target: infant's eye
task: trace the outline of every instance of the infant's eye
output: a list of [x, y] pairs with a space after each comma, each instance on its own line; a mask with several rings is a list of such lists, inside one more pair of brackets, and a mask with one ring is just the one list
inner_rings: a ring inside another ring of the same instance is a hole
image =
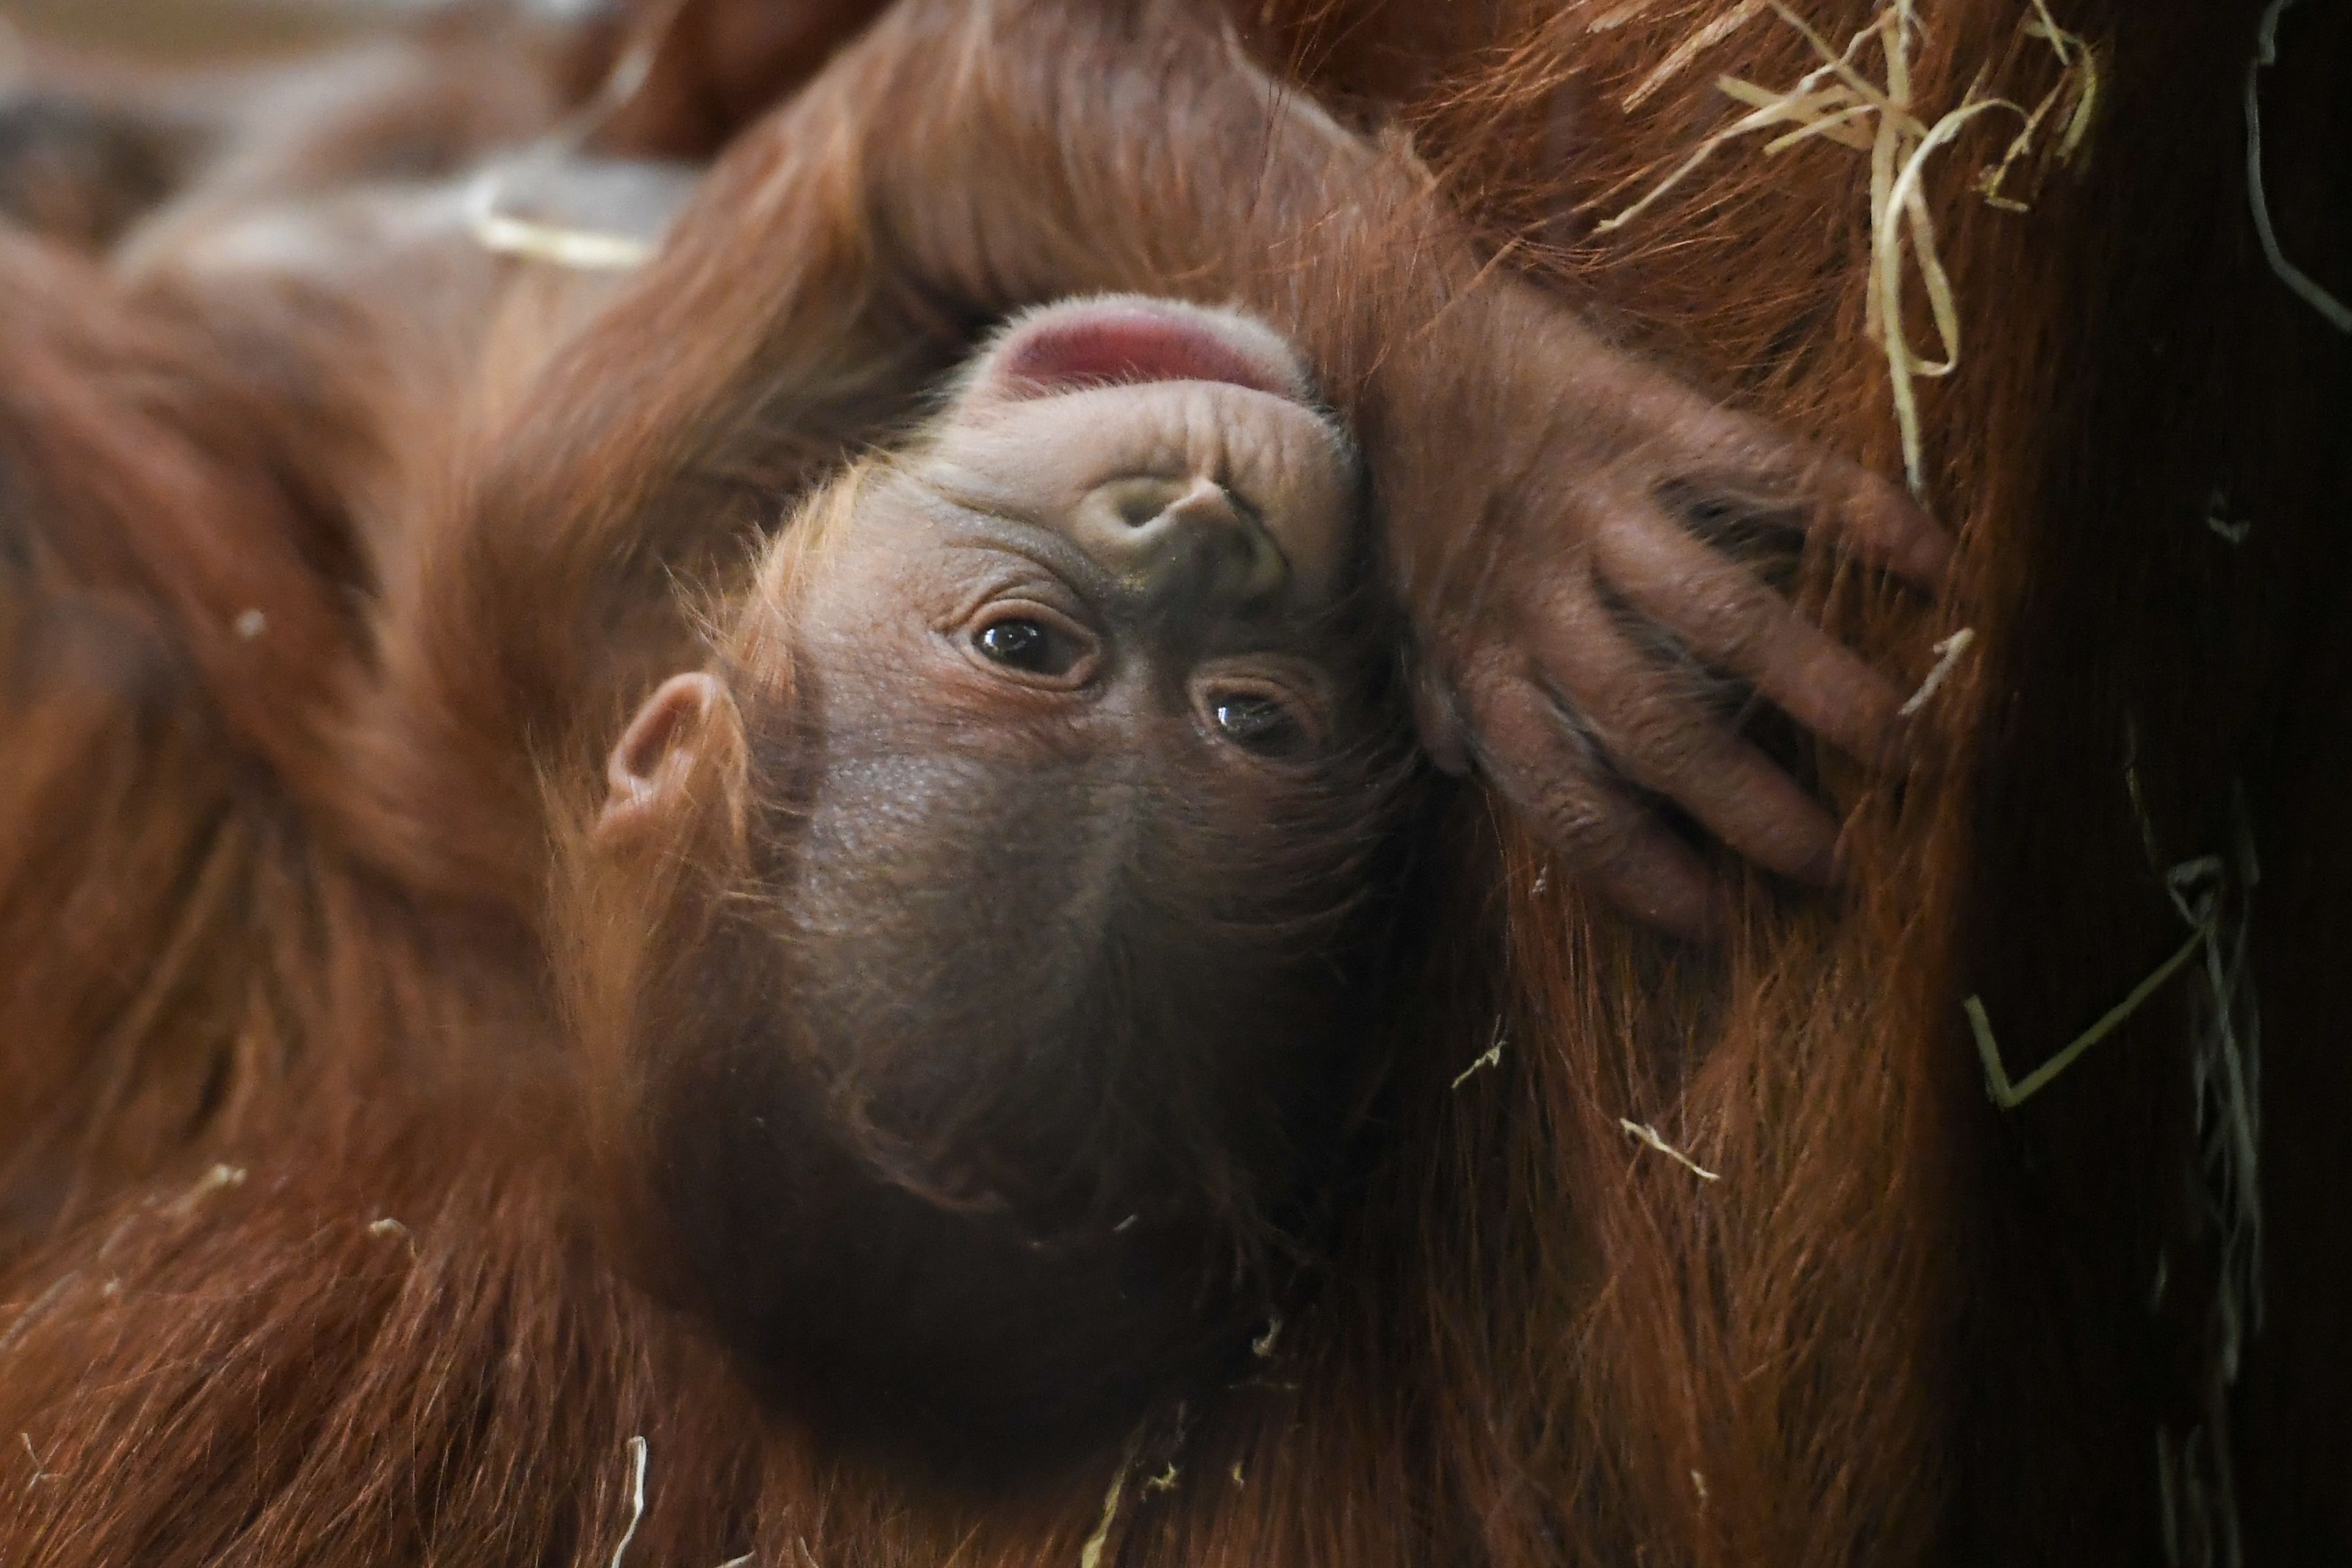
[[1078, 639], [1062, 628], [1039, 619], [1015, 616], [997, 620], [979, 629], [973, 636], [973, 645], [987, 661], [1023, 673], [1049, 677], [1066, 676], [1077, 663], [1083, 650]]
[[995, 623], [979, 633], [979, 646], [993, 661], [1017, 668], [1028, 668], [1036, 667], [1045, 655], [1050, 640], [1047, 631], [1034, 621], [1009, 620]]
[[1275, 698], [1255, 693], [1230, 693], [1214, 696], [1210, 702], [1211, 716], [1222, 736], [1257, 754], [1280, 757], [1295, 755], [1305, 747], [1307, 733], [1289, 709]]

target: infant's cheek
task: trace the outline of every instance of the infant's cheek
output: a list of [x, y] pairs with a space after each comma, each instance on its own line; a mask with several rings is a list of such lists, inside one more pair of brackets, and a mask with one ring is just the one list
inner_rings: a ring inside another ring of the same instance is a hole
[[1346, 561], [1358, 532], [1360, 504], [1351, 461], [1335, 441], [1318, 431], [1286, 431], [1274, 455], [1278, 516], [1271, 518], [1291, 564], [1310, 587], [1328, 586]]

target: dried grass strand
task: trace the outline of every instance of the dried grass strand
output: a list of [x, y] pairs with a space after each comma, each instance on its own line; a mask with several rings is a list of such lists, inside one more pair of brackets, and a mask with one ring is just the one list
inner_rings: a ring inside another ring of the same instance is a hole
[[[2168, 893], [2176, 910], [2193, 928], [2188, 939], [2118, 1003], [2024, 1079], [2012, 1081], [2007, 1073], [1980, 995], [1969, 995], [1962, 1004], [1983, 1066], [1990, 1097], [2003, 1110], [2014, 1110], [2060, 1076], [2086, 1052], [2127, 1020], [2200, 950], [2211, 954], [2210, 981], [2219, 997], [2225, 990], [2218, 954], [2212, 952], [2220, 914], [2219, 883], [2224, 867], [2219, 856], [2203, 856], [2173, 867], [2165, 879]], [[2217, 884], [2200, 905], [2189, 898], [2186, 889], [2206, 879]], [[2253, 1152], [2250, 1136], [2242, 1155], [2244, 1169], [2252, 1169]]]
[[[2059, 26], [2041, 0], [2022, 25], [2028, 34], [2048, 41], [2060, 64], [2060, 80], [2030, 110], [2011, 99], [1984, 95], [1982, 73], [1953, 109], [1929, 123], [1912, 102], [1911, 56], [1917, 18], [1908, 0], [1895, 0], [1839, 49], [1781, 0], [1766, 0], [1774, 15], [1804, 39], [1822, 63], [1780, 91], [1734, 76], [1718, 76], [1716, 88], [1748, 111], [1702, 140], [1685, 159], [1633, 203], [1593, 226], [1596, 237], [1623, 227], [1667, 195], [1727, 142], [1769, 127], [1794, 124], [1765, 143], [1769, 157], [1809, 141], [1823, 140], [1869, 153], [1871, 252], [1864, 327], [1885, 353], [1908, 488], [1925, 493], [1924, 441], [1916, 382], [1949, 375], [1959, 364], [1961, 327], [1956, 297], [1941, 257], [1923, 179], [1927, 161], [1980, 116], [1998, 110], [2017, 115], [2022, 125], [1997, 163], [1980, 174], [1973, 186], [1991, 205], [2022, 211], [2027, 204], [2002, 191], [2008, 174], [2037, 144], [2045, 121], [2063, 108], [2067, 125], [2053, 152], [2060, 162], [2071, 160], [2087, 135], [2099, 92], [2095, 54], [2084, 41]], [[1744, 5], [1694, 33], [1623, 98], [1624, 108], [1633, 109], [1753, 12]], [[1933, 354], [1913, 344], [1901, 322], [1906, 274], [1916, 268], [1937, 337]], [[1855, 63], [1864, 41], [1875, 37], [1881, 46], [1885, 80], [1874, 83]]]
[[646, 1476], [649, 1453], [647, 1440], [642, 1434], [628, 1438], [627, 1447], [631, 1464], [630, 1512], [623, 1535], [615, 1546], [608, 1568], [621, 1568], [627, 1551], [634, 1540], [645, 1510]]
[[1620, 1117], [1620, 1127], [1636, 1140], [1681, 1164], [1703, 1180], [1715, 1183], [1721, 1179], [1719, 1173], [1704, 1167], [1688, 1154], [1673, 1145], [1653, 1126]]
[[645, 264], [658, 249], [657, 244], [639, 237], [520, 218], [499, 209], [507, 174], [512, 168], [547, 165], [576, 152], [641, 90], [685, 7], [686, 0], [664, 0], [589, 100], [551, 129], [509, 166], [486, 168], [469, 184], [465, 195], [467, 226], [477, 244], [488, 253], [583, 272], [627, 271]]
[[1739, 0], [1738, 4], [1695, 31], [1622, 99], [1623, 106], [1630, 110], [1655, 94], [1675, 77], [1681, 75], [1699, 54], [1723, 41], [1761, 14], [1765, 0]]
[[2276, 30], [2284, 13], [2295, 0], [2271, 0], [2258, 26], [2256, 47], [2246, 73], [2245, 101], [2248, 197], [2252, 219], [2268, 266], [2288, 288], [2339, 331], [2352, 333], [2352, 310], [2295, 266], [2284, 254], [2273, 226], [2265, 192], [2261, 134], [2259, 72], [2277, 60]]
[[1932, 650], [1938, 658], [1915, 691], [1897, 710], [1898, 716], [1907, 718], [1919, 712], [1948, 678], [1960, 658], [1972, 644], [1976, 635], [1973, 629], [1963, 627], [1933, 645]]
[[1093, 1532], [1081, 1546], [1077, 1568], [1098, 1568], [1108, 1542], [1113, 1527], [1118, 1518], [1125, 1489], [1136, 1459], [1139, 1439], [1131, 1438], [1106, 1492], [1101, 1516]]

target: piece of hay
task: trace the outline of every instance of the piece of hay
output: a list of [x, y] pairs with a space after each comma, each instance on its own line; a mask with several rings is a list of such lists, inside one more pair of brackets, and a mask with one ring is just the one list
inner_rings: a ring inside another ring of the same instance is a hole
[[[1705, 138], [1683, 162], [1634, 203], [1593, 226], [1593, 236], [1608, 234], [1633, 221], [1664, 197], [1721, 147], [1740, 137], [1768, 126], [1818, 118], [1820, 85], [1836, 70], [1832, 64], [1811, 71], [1795, 87], [1779, 94], [1742, 82], [1738, 86], [1748, 90], [1740, 96], [1755, 104], [1750, 113]], [[1736, 82], [1738, 79], [1723, 78], [1718, 82]]]
[[578, 271], [622, 271], [633, 269], [649, 259], [657, 248], [652, 242], [632, 236], [580, 229], [520, 218], [498, 210], [503, 182], [500, 170], [486, 170], [468, 186], [467, 211], [468, 228], [478, 246], [492, 254], [530, 260]]
[[[2185, 890], [2205, 880], [2220, 881], [2222, 864], [2219, 857], [2206, 856], [2177, 865], [2167, 875], [2167, 890], [2178, 912], [2193, 927], [2188, 940], [2114, 1006], [2024, 1079], [2012, 1081], [2006, 1071], [1980, 996], [1971, 995], [1962, 1003], [1985, 1073], [1989, 1096], [2003, 1110], [2014, 1110], [2062, 1074], [2086, 1052], [2131, 1016], [2200, 951], [2212, 949], [2220, 901], [2218, 885], [2200, 900], [2192, 900]], [[2251, 1148], [2245, 1155], [2251, 1168]]]
[[2205, 945], [2207, 989], [2191, 999], [2190, 1079], [2197, 1122], [2200, 1225], [2191, 1235], [2206, 1245], [2210, 1269], [2202, 1352], [2202, 1419], [2188, 1427], [2175, 1460], [2169, 1459], [2168, 1431], [2160, 1422], [2158, 1439], [2177, 1486], [2161, 1499], [2165, 1536], [2195, 1542], [2198, 1560], [2233, 1563], [2243, 1562], [2234, 1481], [2227, 1443], [2214, 1435], [2225, 1432], [2244, 1340], [2260, 1327], [2263, 1314], [2259, 1148], [2259, 1016], [2250, 961], [2252, 894], [2261, 877], [2242, 788], [2233, 783], [2234, 896], [2224, 900], [2228, 871], [2218, 855], [2186, 864], [2166, 878], [2167, 892], [2183, 919], [2210, 918], [2216, 929]]
[[[467, 188], [467, 224], [478, 245], [489, 253], [583, 271], [625, 271], [639, 267], [655, 254], [658, 246], [636, 236], [601, 232], [522, 218], [499, 209], [506, 170], [484, 169]], [[509, 168], [527, 168], [555, 164], [576, 152], [641, 90], [685, 6], [685, 0], [667, 0], [642, 27], [592, 97], [527, 148]]]
[[1637, 106], [1683, 72], [1700, 53], [1727, 38], [1762, 13], [1765, 0], [1738, 0], [1738, 4], [1693, 32], [1641, 82], [1626, 93], [1622, 102], [1628, 110]]
[[2035, 16], [2021, 28], [2025, 35], [2049, 43], [2062, 68], [2058, 81], [2036, 105], [1999, 163], [1980, 174], [1975, 188], [1990, 205], [2019, 213], [2030, 210], [2028, 202], [2004, 195], [2001, 188], [2011, 167], [2031, 150], [2045, 118], [2063, 108], [2065, 128], [2055, 149], [2058, 163], [2070, 163], [2078, 153], [2095, 119], [2100, 81], [2096, 56], [2083, 38], [2059, 26], [2042, 0], [2031, 0]]
[[1980, 996], [1972, 994], [1962, 1002], [1985, 1072], [1989, 1096], [2003, 1110], [2012, 1110], [2046, 1087], [2091, 1047], [2127, 1019], [2200, 949], [2210, 933], [2201, 928], [2122, 1000], [2040, 1068], [2020, 1081], [2009, 1079]]
[[2295, 0], [2271, 0], [2259, 23], [2255, 50], [2247, 70], [2244, 94], [2248, 190], [2252, 220], [2266, 260], [2276, 276], [2338, 331], [2352, 334], [2352, 310], [2293, 264], [2284, 253], [2274, 229], [2266, 200], [2262, 155], [2259, 87], [2259, 70], [2277, 62], [2276, 32], [2281, 16]]
[[[1780, 0], [1766, 0], [1775, 16], [1803, 37], [1822, 62], [1785, 90], [1724, 75], [1715, 85], [1748, 111], [1706, 138], [1634, 203], [1593, 226], [1594, 236], [1608, 234], [1642, 216], [1727, 142], [1769, 128], [1790, 125], [1765, 144], [1769, 157], [1809, 141], [1824, 141], [1870, 153], [1871, 259], [1864, 326], [1885, 353], [1907, 484], [1915, 495], [1925, 491], [1923, 445], [1915, 382], [1950, 374], [1959, 363], [1960, 317], [1937, 247], [1922, 182], [1927, 163], [1975, 120], [1996, 111], [2017, 115], [2022, 125], [1999, 161], [1973, 183], [1985, 201], [2009, 211], [2025, 210], [2027, 204], [2003, 190], [2009, 173], [2040, 143], [2045, 123], [2055, 114], [2065, 121], [2053, 152], [2056, 162], [2072, 162], [2089, 132], [2098, 98], [2098, 68], [2094, 49], [2057, 24], [2042, 0], [2034, 0], [2021, 30], [2048, 43], [2060, 64], [2060, 79], [2031, 110], [2011, 100], [1981, 93], [1982, 74], [1953, 109], [1929, 122], [1912, 102], [1912, 39], [1919, 26], [1910, 0], [1895, 0], [1839, 50]], [[1643, 101], [1753, 13], [1744, 3], [1693, 34], [1623, 98], [1628, 110]], [[1903, 326], [1904, 283], [1915, 269], [1927, 297], [1939, 352], [1931, 356], [1915, 349]], [[1879, 43], [1885, 80], [1874, 83], [1855, 63], [1864, 42]]]
[[59, 1298], [82, 1277], [79, 1269], [69, 1271], [55, 1279], [29, 1304], [20, 1310], [5, 1333], [0, 1335], [0, 1357], [7, 1354], [33, 1324], [37, 1322]]
[[2242, 544], [2250, 534], [2252, 525], [2250, 520], [2230, 518], [2228, 499], [2224, 490], [2217, 485], [2210, 493], [2206, 511], [2205, 522], [2209, 530], [2232, 545]]
[[1078, 1561], [1079, 1568], [1098, 1568], [1118, 1510], [1126, 1483], [1136, 1458], [1137, 1441], [1132, 1437], [1107, 1491], [1100, 1521], [1093, 1532], [1082, 1546]]
[[1475, 1073], [1498, 1064], [1507, 1042], [1505, 1035], [1503, 1019], [1498, 1015], [1488, 1049], [1475, 1059], [1452, 1080], [1450, 1089], [1457, 1089]]
[[1932, 651], [1938, 656], [1937, 660], [1912, 696], [1897, 709], [1899, 717], [1911, 717], [1920, 710], [1949, 676], [1960, 657], [1974, 641], [1974, 629], [1963, 627], [1933, 645]]
[[632, 1470], [629, 1517], [623, 1535], [614, 1549], [610, 1561], [610, 1568], [621, 1568], [626, 1552], [634, 1538], [645, 1510], [648, 1446], [646, 1436], [637, 1434], [627, 1440]]
[[1626, 2], [1589, 20], [1585, 26], [1589, 34], [1612, 30], [1646, 13], [1656, 4], [1658, 0], [1626, 0]]
[[1620, 1117], [1620, 1127], [1635, 1139], [1680, 1163], [1703, 1180], [1713, 1182], [1720, 1180], [1720, 1174], [1700, 1165], [1690, 1156], [1665, 1141], [1653, 1126]]
[[242, 1185], [249, 1175], [245, 1167], [217, 1163], [210, 1167], [199, 1180], [163, 1210], [166, 1215], [176, 1215], [187, 1214], [212, 1193]]

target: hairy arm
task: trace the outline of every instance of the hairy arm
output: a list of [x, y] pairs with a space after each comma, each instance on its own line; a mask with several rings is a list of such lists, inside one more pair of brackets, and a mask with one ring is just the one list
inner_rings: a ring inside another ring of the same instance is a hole
[[184, 323], [152, 314], [86, 259], [0, 229], [0, 946], [8, 953], [0, 1016], [0, 1251], [87, 1192], [79, 1184], [148, 1158], [180, 1137], [237, 1018], [253, 916], [241, 906], [256, 855], [254, 825], [283, 812], [257, 778], [317, 779], [330, 763], [319, 719], [352, 654], [349, 628], [314, 568], [312, 527], [254, 437], [254, 413]]

